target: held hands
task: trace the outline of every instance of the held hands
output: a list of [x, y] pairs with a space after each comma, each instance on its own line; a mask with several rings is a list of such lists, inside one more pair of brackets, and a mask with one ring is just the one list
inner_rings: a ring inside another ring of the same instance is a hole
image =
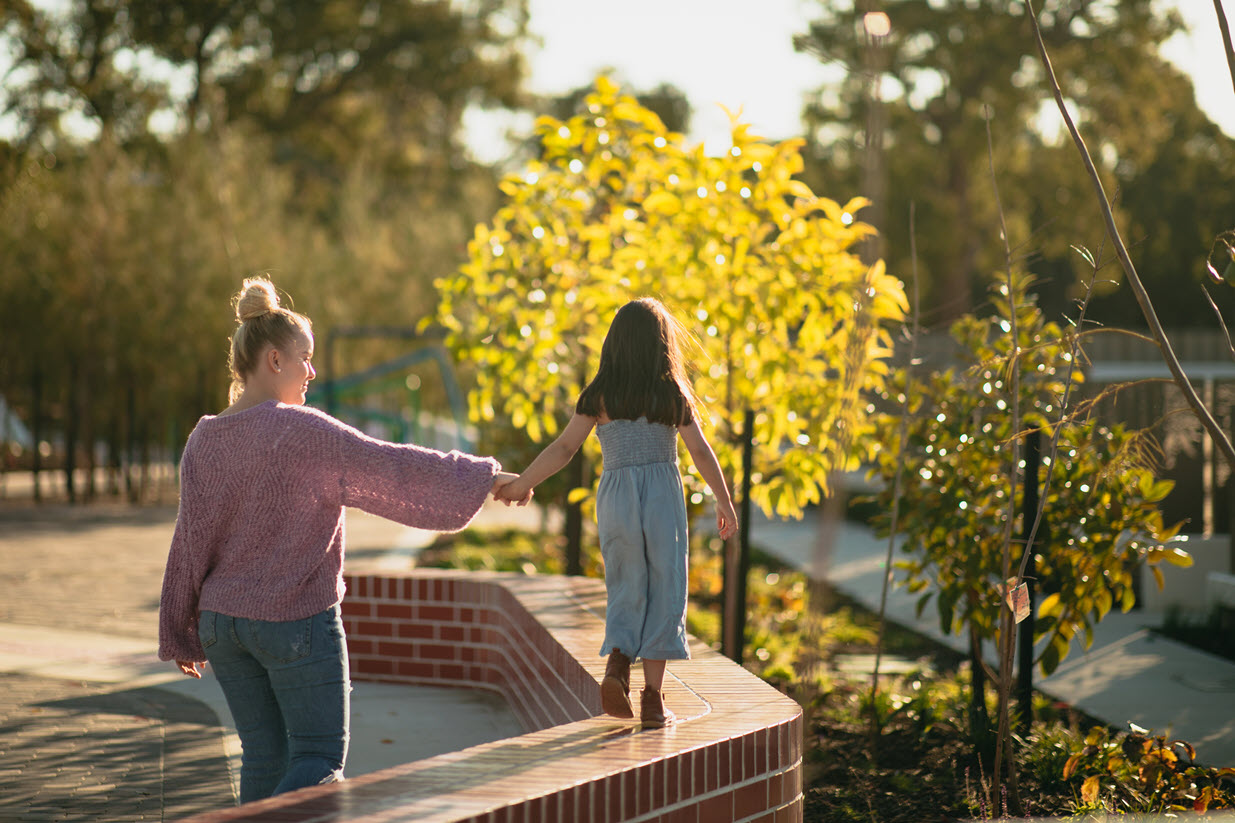
[[495, 500], [499, 500], [509, 506], [512, 502], [520, 506], [526, 506], [531, 500], [534, 493], [532, 488], [521, 482], [519, 476], [508, 472], [499, 472], [495, 478], [491, 490]]
[[720, 537], [726, 540], [735, 534], [738, 528], [738, 520], [734, 509], [731, 502], [720, 503], [718, 502], [716, 510], [717, 526]]

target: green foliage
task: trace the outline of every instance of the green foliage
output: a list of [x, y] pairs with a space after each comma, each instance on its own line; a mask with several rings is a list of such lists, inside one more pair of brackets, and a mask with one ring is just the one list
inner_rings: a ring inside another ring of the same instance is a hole
[[[806, 575], [790, 570], [766, 557], [751, 565], [747, 581], [746, 662], [753, 671], [768, 679], [795, 680], [799, 655], [811, 645], [803, 639], [807, 621], [811, 619]], [[717, 537], [696, 541], [690, 559], [688, 589], [695, 626], [703, 631], [696, 635], [715, 646], [720, 645], [720, 616], [723, 597], [723, 544]], [[704, 618], [703, 614], [716, 615], [716, 619]]]
[[1037, 785], [1053, 793], [1065, 786], [1064, 769], [1080, 738], [1079, 734], [1064, 724], [1057, 722], [1040, 722], [1035, 724], [1023, 741], [1018, 757], [1022, 774], [1034, 780]]
[[1235, 776], [1235, 768], [1204, 767], [1195, 763], [1196, 751], [1189, 742], [1173, 740], [1133, 726], [1131, 732], [1114, 734], [1107, 728], [1099, 726], [1092, 728], [1064, 765], [1062, 776], [1077, 789], [1077, 812], [1102, 811], [1121, 814], [1134, 813], [1161, 814], [1186, 810], [1203, 813], [1209, 810], [1235, 808], [1235, 795], [1229, 779]]
[[[467, 4], [341, 0], [228, 4], [151, 0], [71, 0], [55, 3], [0, 3], [0, 46], [8, 70], [0, 95], [7, 126], [0, 147], [0, 361], [0, 392], [28, 425], [39, 417], [42, 437], [51, 442], [107, 443], [112, 464], [174, 459], [194, 421], [225, 403], [227, 339], [234, 327], [228, 302], [243, 277], [266, 272], [315, 323], [320, 341], [336, 324], [406, 326], [419, 320], [436, 302], [432, 279], [457, 269], [473, 226], [496, 208], [497, 175], [469, 161], [462, 140], [462, 115], [469, 105], [519, 105], [527, 15], [526, 0], [484, 0]], [[354, 342], [332, 351], [334, 368], [356, 372], [400, 354], [388, 345]], [[84, 461], [94, 462], [95, 449], [82, 447]]]
[[[73, 151], [27, 156], [8, 188], [0, 188], [0, 256], [7, 264], [0, 289], [0, 391], [28, 425], [40, 414], [43, 438], [53, 441], [74, 430], [82, 440], [106, 441], [116, 462], [123, 449], [134, 463], [155, 447], [169, 460], [200, 415], [217, 412], [226, 402], [228, 340], [235, 326], [228, 301], [244, 277], [265, 271], [315, 323], [321, 352], [324, 335], [338, 323], [408, 323], [408, 306], [430, 306], [434, 297], [429, 277], [406, 277], [406, 259], [418, 258], [447, 272], [457, 260], [457, 250], [448, 248], [453, 218], [433, 220], [406, 232], [404, 218], [385, 212], [392, 200], [379, 198], [365, 179], [371, 171], [358, 167], [336, 194], [343, 234], [297, 209], [298, 195], [293, 171], [267, 162], [271, 146], [260, 134], [223, 128], [210, 139], [188, 136], [154, 153], [133, 152], [105, 139]], [[333, 367], [349, 372], [391, 357], [389, 342], [379, 347], [354, 344], [334, 352]], [[35, 410], [32, 383], [42, 382], [40, 409]], [[340, 281], [340, 272], [364, 272], [365, 276]], [[325, 377], [327, 359], [323, 351], [318, 364]]]
[[[883, 418], [883, 443], [876, 469], [886, 483], [879, 501], [890, 512], [893, 479], [904, 461], [898, 531], [905, 535], [904, 585], [920, 594], [919, 612], [933, 599], [942, 630], [948, 634], [965, 626], [981, 640], [996, 638], [1002, 599], [1004, 541], [1007, 528], [1011, 444], [1022, 433], [1010, 431], [1009, 402], [1017, 402], [1027, 427], [1041, 427], [1047, 442], [1060, 416], [1059, 404], [1067, 378], [1084, 379], [1057, 324], [1045, 322], [1040, 310], [1024, 293], [1023, 279], [1013, 301], [1000, 289], [994, 299], [997, 315], [985, 321], [968, 315], [951, 328], [960, 361], [957, 367], [922, 377], [896, 374], [894, 393], [908, 392], [910, 416], [905, 443], [899, 441], [900, 417]], [[1155, 479], [1142, 437], [1119, 426], [1104, 426], [1072, 416], [1058, 425], [1059, 447], [1051, 472], [1043, 529], [1035, 540], [1036, 572], [1042, 597], [1034, 624], [1035, 639], [1043, 645], [1039, 661], [1047, 675], [1066, 657], [1073, 637], [1082, 636], [1087, 647], [1092, 638], [1092, 627], [1113, 608], [1131, 609], [1134, 599], [1133, 580], [1140, 564], [1191, 563], [1188, 554], [1162, 545], [1176, 530], [1165, 526], [1156, 504], [1170, 491], [1171, 483]], [[1021, 396], [1008, 397], [1011, 306], [1016, 305]], [[887, 514], [876, 520], [885, 534], [889, 526]], [[1019, 514], [1022, 489], [1012, 491]], [[1023, 534], [1019, 516], [1012, 533]]]
[[29, 423], [35, 413], [28, 390], [34, 379], [41, 381], [45, 438], [67, 431], [91, 432], [115, 451], [124, 443], [131, 449], [167, 445], [169, 426], [184, 435], [200, 414], [218, 409], [225, 400], [227, 342], [234, 325], [228, 303], [243, 275], [260, 270], [266, 261], [280, 258], [300, 275], [279, 278], [280, 287], [303, 294], [305, 272], [295, 262], [314, 251], [315, 239], [302, 221], [283, 221], [279, 215], [292, 192], [287, 177], [253, 163], [252, 143], [238, 137], [207, 145], [185, 142], [158, 158], [139, 157], [104, 139], [80, 152], [27, 158], [16, 184], [0, 193], [0, 257], [12, 264], [0, 282], [0, 357], [9, 367], [0, 369], [0, 388]]
[[480, 0], [466, 4], [393, 0], [270, 0], [260, 3], [191, 2], [187, 0], [74, 0], [53, 4], [19, 1], [0, 8], [0, 46], [13, 55], [14, 68], [0, 93], [0, 108], [14, 115], [18, 144], [51, 143], [64, 135], [60, 115], [71, 111], [87, 133], [96, 130], [126, 145], [155, 139], [152, 121], [166, 134], [203, 133], [240, 123], [278, 139], [277, 163], [295, 170], [302, 209], [331, 213], [337, 189], [358, 158], [377, 167], [387, 195], [414, 186], [424, 191], [455, 190], [455, 208], [466, 209], [467, 197], [457, 184], [465, 167], [461, 120], [468, 105], [519, 105], [528, 12], [526, 0]]
[[954, 677], [942, 677], [934, 672], [922, 671], [902, 676], [881, 678], [880, 687], [872, 696], [869, 685], [858, 693], [856, 722], [870, 722], [872, 711], [876, 728], [882, 729], [895, 725], [909, 732], [918, 740], [925, 740], [941, 726], [957, 729], [964, 727], [960, 719], [964, 717], [965, 696], [962, 682]]
[[476, 365], [470, 410], [478, 423], [504, 419], [536, 443], [552, 437], [571, 413], [578, 393], [590, 378], [612, 315], [627, 300], [648, 293], [659, 297], [686, 325], [701, 329], [692, 359], [703, 366], [694, 384], [705, 408], [718, 415], [714, 445], [729, 477], [740, 486], [740, 453], [734, 442], [746, 408], [758, 411], [753, 499], [765, 511], [794, 516], [820, 497], [830, 472], [856, 465], [871, 429], [860, 394], [882, 386], [890, 344], [886, 325], [900, 319], [907, 305], [901, 283], [886, 275], [881, 264], [866, 266], [849, 250], [871, 230], [851, 217], [862, 201], [842, 204], [817, 196], [794, 176], [801, 171], [800, 140], [770, 146], [735, 121], [730, 152], [713, 158], [666, 129], [656, 116], [602, 77], [586, 102], [587, 111], [564, 122], [545, 116], [536, 123], [543, 156], [501, 185], [509, 200], [489, 223], [477, 227], [463, 269], [438, 283], [442, 296], [438, 317], [457, 359]]
[[748, 583], [747, 649], [744, 658], [756, 672], [766, 679], [796, 671], [798, 662], [804, 651], [807, 622], [811, 617], [808, 607], [807, 584], [804, 574], [786, 571], [775, 571], [759, 566], [752, 568]]
[[[565, 570], [563, 539], [543, 533], [514, 530], [497, 531], [470, 529], [457, 534], [444, 535], [417, 556], [416, 565], [421, 567], [483, 571], [518, 572], [524, 574], [563, 574]], [[592, 575], [600, 575], [600, 556], [594, 552], [584, 557], [585, 571]]]
[[690, 634], [703, 640], [714, 648], [719, 648], [721, 641], [721, 616], [720, 611], [714, 608], [701, 608], [693, 599], [688, 602], [687, 624], [687, 630]]

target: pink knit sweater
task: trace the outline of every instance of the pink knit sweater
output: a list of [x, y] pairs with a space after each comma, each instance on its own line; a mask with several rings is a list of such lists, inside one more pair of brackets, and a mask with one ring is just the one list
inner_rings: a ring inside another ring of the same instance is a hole
[[270, 401], [232, 415], [203, 417], [189, 437], [182, 457], [180, 505], [161, 593], [159, 657], [164, 660], [205, 661], [197, 631], [199, 611], [209, 610], [237, 617], [281, 622], [306, 618], [340, 602], [343, 596], [344, 506], [352, 506], [410, 526], [439, 531], [455, 531], [465, 527], [483, 505], [499, 467], [496, 460], [379, 441], [315, 409]]

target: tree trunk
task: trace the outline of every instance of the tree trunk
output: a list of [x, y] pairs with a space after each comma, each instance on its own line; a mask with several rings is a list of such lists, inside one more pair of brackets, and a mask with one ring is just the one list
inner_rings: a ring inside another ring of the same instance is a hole
[[137, 502], [145, 498], [150, 478], [150, 451], [149, 446], [150, 430], [148, 425], [143, 425], [139, 432], [138, 446], [139, 450], [139, 479], [137, 491]]
[[104, 494], [112, 498], [120, 497], [120, 476], [122, 465], [122, 447], [119, 428], [121, 419], [114, 415], [109, 424], [106, 442], [107, 449], [105, 461], [104, 482]]
[[987, 767], [993, 763], [994, 747], [995, 740], [991, 728], [985, 698], [987, 677], [981, 654], [981, 640], [971, 628], [970, 639], [971, 693], [969, 711], [970, 732], [976, 752], [981, 762]]
[[740, 499], [739, 532], [736, 538], [729, 538], [724, 547], [723, 581], [724, 595], [722, 613], [722, 639], [723, 653], [739, 665], [743, 663], [745, 639], [747, 600], [747, 579], [749, 575], [750, 552], [751, 488], [755, 411], [748, 409], [745, 413], [742, 437], [743, 471], [743, 489]]
[[88, 373], [83, 375], [81, 400], [79, 411], [82, 429], [82, 444], [84, 451], [84, 461], [86, 472], [84, 500], [89, 501], [96, 499], [97, 495], [96, 473], [97, 465], [95, 426], [96, 421], [94, 411], [93, 392]]
[[69, 373], [65, 422], [65, 439], [64, 470], [68, 500], [71, 505], [78, 502], [75, 473], [77, 467], [78, 433], [79, 417], [78, 410], [79, 394], [77, 363], [71, 363]]
[[130, 503], [138, 503], [137, 487], [134, 480], [134, 466], [137, 461], [136, 440], [137, 442], [136, 427], [137, 418], [136, 409], [136, 390], [134, 385], [130, 384], [127, 389], [125, 425], [124, 460], [123, 470], [125, 494]]
[[42, 374], [40, 365], [37, 361], [33, 367], [31, 385], [32, 398], [31, 415], [32, 461], [33, 496], [36, 503], [41, 502], [41, 483], [42, 455], [41, 451], [42, 433]]
[[[1035, 552], [1030, 548], [1024, 575], [1029, 601], [1029, 616], [1019, 624], [1019, 638], [1016, 694], [1019, 713], [1018, 732], [1023, 736], [1029, 732], [1033, 721], [1033, 631], [1036, 594], [1035, 587]], [[1040, 500], [1041, 430], [1032, 430], [1026, 438], [1024, 459], [1025, 465], [1022, 525], [1023, 539], [1026, 543], [1033, 531]], [[1041, 539], [1041, 529], [1035, 539]]]
[[[582, 575], [582, 510], [581, 503], [567, 503], [564, 528], [566, 540], [566, 575]], [[567, 494], [583, 485], [584, 465], [582, 450], [578, 450], [567, 467], [568, 489]]]

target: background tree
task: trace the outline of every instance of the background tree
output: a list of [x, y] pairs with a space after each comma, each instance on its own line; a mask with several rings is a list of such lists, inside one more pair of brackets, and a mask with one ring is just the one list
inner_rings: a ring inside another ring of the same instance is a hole
[[129, 0], [136, 37], [158, 56], [189, 75], [192, 90], [182, 105], [184, 118], [195, 127], [212, 122], [252, 121], [262, 132], [275, 136], [275, 158], [295, 167], [305, 207], [328, 209], [357, 146], [369, 153], [379, 176], [397, 190], [414, 180], [418, 186], [442, 190], [468, 167], [462, 139], [462, 115], [468, 105], [519, 107], [523, 101], [521, 88], [527, 16], [526, 0], [478, 0], [464, 4], [433, 0], [416, 2], [343, 0], [249, 4]]
[[[91, 462], [101, 442], [111, 442], [109, 463], [128, 463], [153, 450], [170, 457], [199, 414], [217, 410], [223, 398], [228, 298], [244, 276], [267, 271], [317, 323], [319, 336], [340, 323], [408, 326], [433, 310], [433, 279], [457, 269], [475, 223], [490, 216], [497, 203], [497, 175], [469, 159], [462, 142], [462, 112], [468, 105], [520, 105], [526, 0], [394, 3], [333, 0], [252, 4], [79, 0], [51, 5], [18, 1], [0, 5], [0, 46], [13, 58], [0, 91], [0, 110], [13, 135], [0, 143], [0, 260], [4, 260], [0, 390], [23, 419], [45, 415], [41, 437], [57, 445], [69, 464]], [[357, 344], [343, 354], [357, 370], [394, 355], [387, 344]]]
[[[42, 415], [46, 440], [62, 443], [66, 468], [92, 466], [100, 444], [113, 468], [125, 467], [125, 488], [137, 498], [142, 481], [131, 472], [153, 457], [171, 458], [196, 417], [225, 403], [227, 341], [232, 327], [226, 303], [244, 274], [273, 269], [280, 285], [297, 295], [319, 293], [325, 261], [312, 256], [324, 243], [307, 222], [289, 223], [284, 216], [294, 191], [289, 178], [251, 153], [255, 140], [238, 138], [211, 150], [180, 143], [153, 169], [107, 141], [57, 163], [55, 154], [28, 160], [15, 185], [0, 195], [0, 255], [6, 262], [0, 297], [0, 352], [7, 367], [0, 371], [0, 389], [27, 421]], [[42, 385], [42, 402], [36, 407], [32, 383]]]
[[[1045, 108], [1031, 26], [1020, 0], [888, 0], [878, 3], [822, 4], [817, 20], [795, 41], [798, 48], [847, 69], [841, 82], [823, 89], [805, 114], [810, 140], [807, 181], [825, 189], [859, 190], [865, 165], [865, 136], [874, 103], [869, 77], [881, 76], [883, 135], [880, 163], [887, 178], [884, 215], [906, 214], [909, 200], [917, 202], [919, 267], [924, 289], [924, 319], [927, 325], [946, 324], [984, 301], [989, 273], [1004, 265], [998, 218], [988, 181], [985, 120], [989, 116], [1009, 235], [1031, 239], [1015, 251], [1035, 278], [1043, 310], [1057, 318], [1080, 292], [1076, 282], [1086, 273], [1068, 247], [1102, 235], [1101, 214], [1091, 204], [1081, 167]], [[1187, 79], [1157, 54], [1162, 43], [1182, 25], [1175, 12], [1161, 14], [1150, 0], [1120, 0], [1109, 3], [1070, 3], [1054, 5], [1044, 16], [1044, 33], [1062, 80], [1119, 203], [1119, 219], [1162, 267], [1160, 276], [1164, 301], [1177, 295], [1181, 278], [1199, 281], [1205, 253], [1217, 232], [1218, 209], [1185, 207], [1169, 217], [1151, 202], [1228, 203], [1231, 195], [1229, 155], [1234, 146], [1197, 109]], [[1097, 295], [1090, 312], [1103, 323], [1142, 325], [1113, 284]], [[910, 265], [907, 227], [891, 218], [883, 227], [889, 270], [905, 279]], [[892, 32], [884, 38], [869, 38], [860, 22], [864, 13], [877, 7], [889, 14]]]
[[124, 4], [76, 0], [63, 13], [23, 0], [13, 0], [0, 8], [0, 40], [12, 61], [0, 86], [0, 113], [16, 134], [10, 142], [23, 153], [32, 147], [54, 148], [69, 128], [92, 138], [100, 136], [124, 145], [148, 134], [148, 117], [161, 106], [166, 105], [170, 91], [165, 81], [142, 74], [132, 57], [137, 46], [133, 38], [128, 11]]
[[[1173, 90], [1166, 98], [1162, 139], [1147, 141], [1138, 154], [1115, 165], [1116, 205], [1126, 224], [1126, 239], [1144, 286], [1152, 298], [1160, 321], [1169, 328], [1192, 328], [1217, 324], [1200, 288], [1205, 279], [1205, 260], [1218, 234], [1232, 224], [1230, 215], [1235, 214], [1235, 142], [1196, 107], [1188, 79], [1176, 75], [1162, 78]], [[1133, 328], [1145, 327], [1145, 321], [1131, 289], [1124, 287], [1105, 293], [1093, 306], [1109, 324]], [[1093, 192], [1084, 193], [1091, 203]], [[1218, 304], [1229, 309], [1228, 300]]]
[[[602, 77], [585, 111], [564, 122], [546, 116], [537, 123], [543, 156], [502, 184], [509, 199], [490, 223], [478, 226], [461, 272], [438, 283], [443, 297], [438, 319], [449, 330], [449, 344], [460, 361], [476, 364], [471, 410], [477, 422], [507, 420], [533, 442], [544, 442], [570, 416], [578, 393], [594, 371], [600, 346], [615, 310], [632, 297], [653, 294], [699, 334], [692, 358], [701, 368], [695, 384], [705, 410], [710, 411], [721, 464], [737, 486], [744, 485], [735, 438], [747, 407], [758, 413], [752, 497], [765, 511], [796, 516], [826, 489], [830, 471], [854, 465], [870, 431], [862, 392], [881, 386], [890, 342], [885, 326], [901, 317], [906, 305], [902, 284], [884, 273], [882, 265], [866, 266], [851, 251], [870, 229], [852, 218], [861, 201], [841, 205], [816, 195], [793, 176], [801, 170], [800, 141], [767, 145], [735, 121], [730, 152], [712, 158], [666, 129], [656, 116]], [[690, 481], [692, 502], [704, 499], [698, 480]]]
[[[146, 145], [154, 165], [167, 144], [189, 134], [214, 134], [225, 127], [268, 138], [269, 160], [291, 171], [298, 195], [287, 206], [319, 221], [335, 234], [338, 246], [375, 245], [356, 236], [358, 219], [375, 220], [364, 231], [384, 240], [385, 249], [342, 258], [354, 285], [365, 286], [358, 300], [375, 313], [372, 322], [407, 322], [407, 306], [418, 307], [417, 316], [432, 304], [431, 281], [456, 267], [472, 226], [493, 212], [497, 182], [492, 172], [469, 161], [462, 139], [462, 115], [467, 106], [520, 106], [527, 0], [481, 0], [473, 3], [324, 0], [254, 4], [76, 0], [52, 11], [22, 1], [5, 8], [0, 31], [15, 59], [0, 104], [20, 128], [15, 145], [65, 152], [107, 131], [126, 152]], [[355, 211], [358, 199], [366, 202], [363, 216]], [[408, 272], [411, 259], [424, 270]]]
[[403, 181], [409, 171], [445, 174], [462, 167], [461, 117], [467, 105], [518, 107], [524, 102], [521, 88], [527, 17], [526, 0], [476, 0], [463, 5], [437, 0], [413, 2], [329, 0], [251, 4], [141, 0], [75, 0], [55, 9], [15, 0], [4, 8], [0, 29], [13, 63], [5, 82], [3, 110], [22, 127], [18, 144], [62, 134], [64, 114], [76, 114], [88, 130], [107, 129], [123, 121], [128, 138], [148, 132], [152, 112], [172, 115], [176, 123], [163, 131], [176, 132], [245, 121], [278, 138], [278, 161], [295, 165], [303, 179], [339, 180], [356, 146], [382, 147], [386, 174]]
[[[654, 113], [669, 132], [685, 134], [689, 130], [693, 109], [685, 93], [671, 84], [663, 83], [646, 91], [623, 86], [623, 92], [637, 99], [640, 105]], [[594, 91], [593, 84], [576, 88], [546, 101], [539, 107], [542, 113], [559, 120], [567, 120], [576, 115], [586, 111], [588, 98]], [[601, 74], [615, 81], [613, 69], [606, 69]]]

